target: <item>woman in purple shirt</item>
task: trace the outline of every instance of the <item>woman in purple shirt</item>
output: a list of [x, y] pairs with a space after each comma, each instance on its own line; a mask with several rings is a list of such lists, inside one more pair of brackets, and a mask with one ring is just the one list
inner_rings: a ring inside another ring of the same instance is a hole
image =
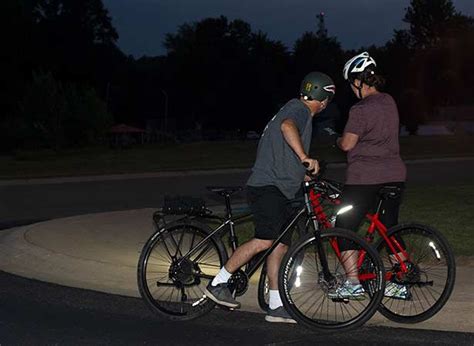
[[[349, 117], [342, 136], [336, 141], [339, 148], [346, 152], [348, 164], [346, 175], [346, 181], [343, 193], [343, 207], [351, 205], [352, 209], [337, 217], [336, 226], [357, 231], [367, 212], [373, 210], [378, 198], [377, 194], [381, 187], [388, 185], [397, 186], [403, 189], [406, 178], [406, 168], [399, 154], [399, 117], [397, 107], [393, 98], [388, 94], [381, 92], [385, 82], [384, 78], [378, 74], [375, 60], [368, 53], [364, 52], [352, 58], [345, 64], [343, 72], [345, 80], [349, 81], [353, 92], [361, 100], [350, 109]], [[390, 227], [398, 223], [399, 206], [402, 200], [398, 197], [383, 202], [380, 218], [386, 227]], [[351, 297], [363, 295], [364, 291], [356, 276], [348, 274], [346, 284], [339, 290], [338, 295]], [[404, 286], [389, 282], [384, 295], [399, 299], [407, 299], [409, 294], [408, 289]], [[356, 264], [357, 252], [348, 248], [345, 243], [340, 245], [347, 262], [346, 271], [350, 273], [356, 270]]]

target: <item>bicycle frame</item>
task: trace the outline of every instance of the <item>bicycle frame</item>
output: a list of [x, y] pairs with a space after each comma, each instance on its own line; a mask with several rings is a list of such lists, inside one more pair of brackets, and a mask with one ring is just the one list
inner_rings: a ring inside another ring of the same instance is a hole
[[[408, 271], [405, 261], [401, 258], [400, 253], [406, 259], [410, 258], [408, 254], [401, 244], [393, 237], [389, 238], [387, 235], [388, 228], [379, 220], [381, 206], [383, 201], [380, 198], [375, 214], [367, 213], [366, 217], [370, 222], [365, 238], [368, 243], [373, 242], [375, 231], [381, 236], [388, 247], [399, 264], [401, 270], [400, 275]], [[324, 195], [320, 192], [316, 192], [312, 190], [309, 191], [310, 200], [313, 210], [319, 224], [323, 229], [327, 229], [333, 227], [322, 207], [321, 199]], [[362, 266], [365, 256], [365, 252], [360, 250], [358, 261], [358, 267]], [[333, 241], [331, 244], [339, 259], [341, 255], [337, 242]], [[386, 272], [387, 280], [391, 279], [393, 272]], [[360, 280], [372, 279], [370, 277], [361, 277]], [[340, 200], [334, 200], [333, 204], [339, 204]]]
[[[403, 255], [405, 259], [408, 259], [409, 257], [408, 253], [394, 237], [389, 238], [387, 235], [388, 228], [379, 220], [379, 212], [377, 209], [377, 212], [373, 214], [367, 213], [366, 218], [371, 222], [367, 231], [366, 239], [369, 243], [373, 241], [373, 237], [375, 230], [383, 238], [385, 243], [388, 247], [397, 261], [400, 265], [402, 272], [406, 272], [408, 269], [406, 265], [404, 260], [400, 257], [400, 253]], [[391, 273], [387, 273], [387, 275], [391, 275]]]
[[[248, 277], [252, 276], [281, 241], [297, 222], [303, 214], [307, 213], [309, 218], [313, 221], [313, 225], [315, 230], [315, 235], [319, 238], [319, 229], [318, 216], [324, 218], [325, 216], [321, 206], [320, 209], [313, 209], [314, 192], [312, 188], [312, 182], [304, 182], [305, 200], [305, 205], [297, 210], [289, 220], [283, 225], [283, 230], [278, 237], [267, 250], [262, 253], [254, 263], [247, 268], [246, 273]], [[212, 215], [200, 215], [199, 218], [216, 219], [222, 223], [179, 259], [179, 262], [189, 258], [200, 250], [208, 240], [217, 235], [227, 226], [229, 226], [230, 244], [233, 252], [238, 246], [238, 240], [234, 226], [235, 223], [252, 215], [249, 213], [235, 217], [233, 215], [229, 195], [225, 195], [226, 207], [226, 214], [225, 218]], [[317, 251], [320, 257], [324, 275], [329, 280], [332, 276], [329, 271], [325, 256], [324, 250], [318, 240], [317, 243]], [[190, 216], [185, 216], [184, 219]], [[201, 256], [199, 254], [197, 258]]]

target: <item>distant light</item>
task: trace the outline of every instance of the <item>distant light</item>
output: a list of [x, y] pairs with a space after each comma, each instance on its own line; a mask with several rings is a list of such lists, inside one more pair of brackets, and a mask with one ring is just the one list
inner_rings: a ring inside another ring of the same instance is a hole
[[321, 12], [320, 14], [321, 16], [325, 16], [325, 12]]

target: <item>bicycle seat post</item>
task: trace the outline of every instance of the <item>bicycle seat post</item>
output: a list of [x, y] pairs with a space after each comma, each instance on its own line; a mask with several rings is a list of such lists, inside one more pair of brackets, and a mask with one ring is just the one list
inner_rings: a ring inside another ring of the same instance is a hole
[[383, 201], [382, 195], [381, 197], [380, 195], [379, 199], [375, 214], [379, 214], [380, 212]]
[[231, 219], [232, 217], [232, 212], [230, 200], [230, 194], [226, 193], [224, 196], [226, 205], [226, 217], [227, 219]]

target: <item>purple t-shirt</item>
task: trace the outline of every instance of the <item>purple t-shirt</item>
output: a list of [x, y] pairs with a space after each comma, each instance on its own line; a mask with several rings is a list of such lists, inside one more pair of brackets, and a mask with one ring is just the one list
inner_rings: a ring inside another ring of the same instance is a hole
[[406, 180], [406, 168], [399, 154], [399, 117], [396, 104], [392, 97], [385, 93], [378, 93], [365, 98], [352, 107], [344, 131], [355, 134], [359, 136], [358, 142], [353, 149], [349, 151], [347, 155], [348, 165], [346, 179], [346, 184], [378, 184], [390, 182], [402, 182]]

